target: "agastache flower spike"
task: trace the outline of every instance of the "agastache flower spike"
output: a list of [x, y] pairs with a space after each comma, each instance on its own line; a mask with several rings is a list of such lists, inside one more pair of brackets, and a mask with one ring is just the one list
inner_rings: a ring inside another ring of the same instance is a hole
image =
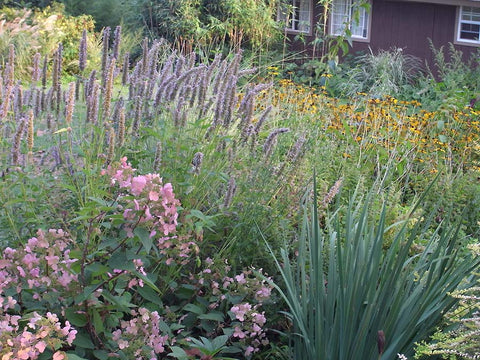
[[85, 28], [82, 33], [82, 36], [80, 41], [79, 50], [79, 69], [82, 75], [86, 67], [87, 61], [87, 31]]

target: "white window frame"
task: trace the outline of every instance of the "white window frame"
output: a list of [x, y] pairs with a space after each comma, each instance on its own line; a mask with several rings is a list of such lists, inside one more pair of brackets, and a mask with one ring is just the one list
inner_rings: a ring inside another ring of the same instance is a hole
[[313, 8], [313, 4], [312, 0], [284, 0], [283, 5], [285, 6], [279, 6], [277, 17], [278, 20], [285, 23], [285, 31], [291, 33], [298, 33], [311, 35], [312, 29]]
[[364, 7], [360, 7], [360, 16], [356, 25], [353, 16], [354, 12], [358, 6], [359, 0], [333, 0], [331, 6], [331, 10], [329, 24], [329, 33], [332, 35], [341, 36], [345, 35], [345, 30], [347, 26], [350, 31], [352, 40], [357, 41], [370, 41], [371, 15], [371, 10]]
[[[457, 16], [456, 39], [456, 43], [467, 45], [480, 46], [480, 7], [470, 6], [459, 6], [457, 10]], [[478, 39], [474, 40], [475, 39], [467, 39], [461, 37], [462, 31], [462, 25], [466, 24], [475, 25], [479, 26], [478, 35]], [[468, 16], [470, 15], [470, 19], [465, 19], [463, 15]], [[471, 18], [475, 16], [475, 20]]]

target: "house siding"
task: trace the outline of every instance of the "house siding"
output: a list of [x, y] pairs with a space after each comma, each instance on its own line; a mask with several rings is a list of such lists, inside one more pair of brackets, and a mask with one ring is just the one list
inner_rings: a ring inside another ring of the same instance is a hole
[[[369, 42], [353, 41], [353, 46], [350, 50], [351, 54], [371, 50], [375, 52], [381, 49], [387, 50], [393, 47], [403, 48], [405, 53], [414, 55], [432, 64], [433, 56], [429, 42], [430, 38], [437, 49], [442, 46], [448, 47], [449, 43], [455, 43], [457, 6], [452, 5], [416, 2], [381, 0], [373, 0], [371, 7], [371, 30]], [[463, 52], [466, 60], [479, 48], [475, 46], [468, 46], [455, 44], [455, 48]], [[314, 20], [318, 19], [319, 15], [317, 6]]]

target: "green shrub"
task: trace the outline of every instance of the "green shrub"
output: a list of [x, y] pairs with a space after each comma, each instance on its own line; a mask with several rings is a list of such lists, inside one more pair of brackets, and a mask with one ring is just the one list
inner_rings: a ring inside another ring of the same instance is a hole
[[347, 64], [341, 73], [340, 77], [330, 82], [335, 92], [347, 97], [354, 97], [361, 93], [368, 94], [369, 97], [382, 98], [388, 95], [399, 98], [407, 86], [413, 84], [421, 73], [422, 69], [421, 60], [411, 55], [405, 54], [401, 48], [395, 48], [388, 51], [382, 50], [375, 54], [371, 51], [363, 55], [355, 56], [351, 65]]
[[[412, 355], [411, 343], [425, 339], [431, 334], [442, 319], [442, 315], [459, 301], [448, 294], [463, 286], [463, 281], [480, 263], [477, 257], [460, 255], [458, 229], [439, 226], [433, 232], [429, 231], [432, 218], [417, 221], [410, 230], [407, 222], [402, 223], [388, 250], [383, 250], [385, 232], [389, 229], [385, 222], [387, 211], [384, 207], [379, 219], [372, 223], [368, 218], [370, 199], [363, 203], [353, 197], [343, 220], [338, 212], [334, 214], [324, 234], [319, 225], [317, 199], [314, 195], [313, 211], [305, 215], [298, 243], [298, 255], [292, 258], [290, 247], [281, 249], [281, 258], [274, 258], [283, 281], [275, 286], [288, 306], [287, 315], [293, 326], [291, 337], [294, 359], [370, 359], [377, 358], [394, 359], [397, 353]], [[426, 241], [425, 250], [412, 256], [410, 250], [414, 243]]]
[[429, 109], [442, 110], [447, 114], [452, 111], [461, 111], [464, 107], [469, 105], [471, 100], [477, 98], [480, 94], [480, 71], [479, 52], [473, 53], [469, 59], [466, 59], [462, 52], [458, 50], [450, 43], [447, 51], [443, 46], [438, 49], [436, 49], [431, 42], [431, 47], [434, 57], [434, 62], [423, 77], [419, 78], [418, 84], [414, 88], [411, 95]]
[[69, 64], [78, 58], [78, 44], [84, 29], [88, 31], [93, 30], [94, 23], [91, 17], [84, 15], [77, 17], [65, 16], [63, 7], [57, 3], [42, 10], [28, 11], [3, 8], [0, 20], [4, 21], [0, 29], [0, 62], [4, 65], [8, 60], [9, 44], [14, 44], [17, 75], [24, 79], [29, 78], [32, 72], [34, 55], [38, 52], [50, 60], [59, 43], [63, 43], [64, 63]]
[[[475, 273], [476, 281], [475, 286], [462, 290], [454, 291], [451, 296], [459, 300], [459, 305], [446, 315], [447, 324], [443, 331], [437, 331], [428, 343], [425, 341], [418, 345], [416, 352], [415, 359], [430, 358], [434, 356], [442, 355], [442, 358], [457, 359], [476, 359], [480, 354], [480, 350], [479, 343], [480, 339], [479, 318], [480, 305], [479, 300], [478, 273]], [[469, 248], [477, 257], [479, 254], [479, 249], [478, 244]]]

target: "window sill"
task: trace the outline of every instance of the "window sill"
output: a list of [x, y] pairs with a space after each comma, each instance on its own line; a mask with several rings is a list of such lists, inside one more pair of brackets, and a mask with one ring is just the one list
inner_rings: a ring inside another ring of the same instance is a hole
[[468, 41], [459, 40], [455, 40], [454, 43], [456, 45], [468, 46], [475, 47], [480, 47], [480, 41], [476, 42]]
[[293, 35], [297, 35], [312, 36], [312, 32], [310, 31], [304, 31], [288, 29], [284, 29], [284, 33]]
[[[359, 37], [353, 37], [352, 35], [351, 40], [353, 42], [369, 43], [370, 41], [370, 37], [365, 38]], [[330, 34], [329, 36], [333, 38], [337, 37], [338, 36], [343, 36], [339, 34]]]
[[369, 43], [370, 42], [370, 38], [362, 38], [352, 37], [352, 42], [354, 42]]

